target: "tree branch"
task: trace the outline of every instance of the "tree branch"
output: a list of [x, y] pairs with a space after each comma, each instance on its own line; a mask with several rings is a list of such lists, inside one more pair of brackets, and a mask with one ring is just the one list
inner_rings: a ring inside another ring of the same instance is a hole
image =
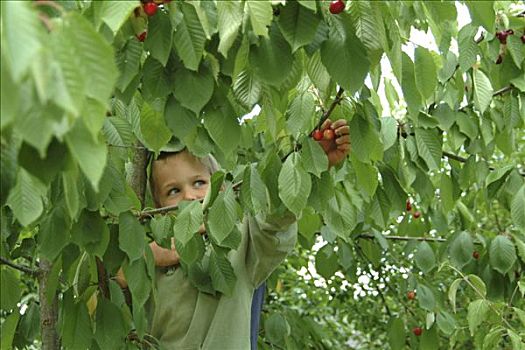
[[316, 127], [312, 132], [320, 128], [326, 119], [328, 119], [331, 114], [337, 105], [341, 102], [343, 98], [342, 96], [344, 92], [344, 88], [339, 88], [339, 89], [335, 97], [328, 110], [324, 112]]
[[[440, 237], [424, 237], [420, 236], [416, 237], [410, 236], [401, 236], [383, 235], [384, 238], [389, 240], [400, 241], [423, 241], [432, 242], [443, 243], [447, 242], [447, 239]], [[370, 239], [375, 239], [375, 236], [370, 234], [361, 234], [357, 236], [357, 238]], [[479, 245], [483, 244], [479, 241], [473, 241], [473, 244]]]
[[1, 256], [0, 257], [0, 265], [6, 265], [10, 267], [30, 275], [35, 277], [39, 275], [40, 270], [31, 268], [26, 266], [16, 264], [9, 260]]

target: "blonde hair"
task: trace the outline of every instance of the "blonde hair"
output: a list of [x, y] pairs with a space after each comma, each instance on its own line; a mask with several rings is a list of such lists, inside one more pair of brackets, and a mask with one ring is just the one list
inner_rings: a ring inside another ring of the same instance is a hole
[[[148, 176], [151, 195], [156, 207], [160, 207], [158, 201], [156, 197], [155, 189], [155, 185], [153, 177], [153, 162], [165, 159], [183, 152], [187, 152], [191, 154], [185, 147], [183, 150], [174, 152], [161, 152], [155, 159], [151, 154], [151, 159], [149, 167], [149, 176]], [[203, 157], [195, 157], [200, 163], [206, 167], [211, 175], [220, 170], [221, 168], [219, 164], [215, 158], [212, 154], [208, 154]]]

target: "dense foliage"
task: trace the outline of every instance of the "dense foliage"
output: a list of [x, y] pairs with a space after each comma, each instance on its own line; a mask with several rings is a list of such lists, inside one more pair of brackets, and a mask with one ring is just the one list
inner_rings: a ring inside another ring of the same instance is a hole
[[[261, 348], [382, 349], [423, 348], [525, 349], [525, 8], [521, 2], [500, 1], [422, 2], [341, 1], [332, 8], [329, 1], [156, 1], [145, 5], [138, 1], [1, 1], [1, 349], [22, 348], [34, 344], [45, 349], [107, 349], [155, 347], [155, 340], [149, 334], [144, 306], [153, 291], [154, 266], [148, 244], [152, 239], [167, 247], [174, 235], [187, 276], [204, 293], [229, 293], [236, 280], [227, 255], [240, 242], [236, 224], [243, 215], [276, 216], [288, 210], [298, 217], [299, 233], [297, 249], [271, 277], [260, 340]], [[212, 152], [225, 170], [214, 174], [211, 190], [203, 204], [187, 203], [174, 210], [152, 211], [151, 195], [145, 194], [146, 150], [156, 153], [184, 147], [200, 157]], [[346, 162], [331, 169], [321, 147], [310, 136], [322, 118], [349, 120], [352, 150]], [[128, 278], [130, 295], [124, 295], [113, 277], [121, 265]], [[424, 32], [435, 41], [435, 47], [412, 42], [415, 32]], [[262, 109], [254, 119], [242, 118], [258, 104]], [[208, 239], [196, 233], [203, 219], [206, 223]], [[457, 10], [464, 7], [472, 20], [466, 24]]]

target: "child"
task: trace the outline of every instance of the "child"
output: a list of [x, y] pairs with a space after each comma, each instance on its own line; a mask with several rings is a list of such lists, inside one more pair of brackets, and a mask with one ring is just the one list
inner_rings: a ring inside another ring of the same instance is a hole
[[[295, 216], [290, 213], [280, 218], [245, 217], [240, 227], [242, 238], [238, 248], [230, 252], [229, 258], [238, 279], [232, 294], [228, 296], [220, 294], [215, 296], [199, 292], [184, 275], [183, 269], [173, 269], [169, 274], [162, 269], [157, 269], [157, 295], [151, 321], [151, 334], [158, 339], [162, 347], [168, 349], [216, 349], [241, 350], [250, 349], [250, 309], [254, 291], [284, 259], [295, 245], [297, 228]], [[185, 151], [164, 154], [153, 162], [150, 182], [152, 193], [156, 206], [163, 207], [177, 204], [183, 200], [198, 200], [204, 198], [209, 185], [211, 174], [218, 169], [211, 156], [200, 159]], [[347, 123], [344, 119], [332, 123], [328, 120], [323, 124], [323, 128], [330, 127], [335, 131], [335, 139], [320, 142], [328, 157], [330, 165], [335, 165], [345, 158], [350, 148]], [[151, 246], [157, 266], [169, 266], [178, 264], [178, 255], [174, 249], [168, 250], [152, 242]], [[203, 225], [200, 233], [204, 232]]]

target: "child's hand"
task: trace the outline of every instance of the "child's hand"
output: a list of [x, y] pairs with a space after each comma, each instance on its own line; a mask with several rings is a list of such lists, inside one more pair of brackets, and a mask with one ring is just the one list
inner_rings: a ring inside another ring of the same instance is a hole
[[335, 165], [339, 163], [345, 159], [349, 152], [351, 147], [350, 145], [349, 128], [346, 120], [342, 119], [336, 120], [333, 124], [329, 118], [322, 125], [321, 130], [324, 130], [328, 128], [332, 129], [335, 133], [335, 138], [328, 140], [323, 139], [323, 140], [318, 141], [321, 146], [327, 155], [329, 162], [330, 167]]

